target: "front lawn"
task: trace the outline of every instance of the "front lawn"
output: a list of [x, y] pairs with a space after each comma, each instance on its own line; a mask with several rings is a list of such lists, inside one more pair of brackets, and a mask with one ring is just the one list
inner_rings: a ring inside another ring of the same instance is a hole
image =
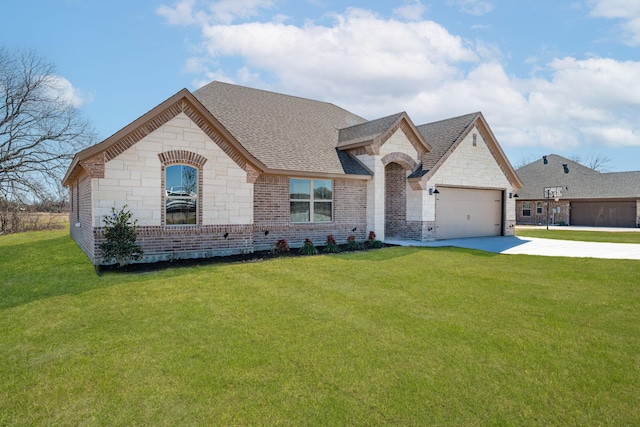
[[517, 228], [516, 235], [522, 237], [533, 237], [553, 239], [596, 242], [629, 243], [640, 244], [640, 232], [616, 232], [594, 231], [572, 230], [565, 230], [554, 228], [548, 230], [544, 229], [537, 229]]
[[440, 425], [461, 426], [509, 425], [528, 426], [640, 425], [640, 322], [640, 262], [634, 261], [500, 255], [455, 248], [387, 248], [373, 251], [228, 264], [222, 263], [141, 273], [107, 273], [98, 278], [89, 262], [65, 232], [39, 232], [0, 237], [0, 425]]

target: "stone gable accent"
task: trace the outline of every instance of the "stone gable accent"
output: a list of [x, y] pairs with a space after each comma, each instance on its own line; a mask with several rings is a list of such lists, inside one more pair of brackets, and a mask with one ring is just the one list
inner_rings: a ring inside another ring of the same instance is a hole
[[418, 139], [406, 121], [403, 119], [399, 121], [386, 132], [383, 137], [378, 139], [374, 143], [367, 146], [366, 147], [367, 154], [372, 155], [379, 155], [381, 147], [393, 136], [399, 128], [405, 135], [415, 150], [419, 153], [423, 153], [426, 151], [424, 146]]
[[213, 127], [187, 102], [183, 99], [170, 106], [110, 146], [105, 152], [105, 161], [107, 162], [113, 159], [181, 113], [183, 113], [188, 117], [241, 168], [245, 168], [246, 162], [236, 149], [223, 139], [218, 131]]

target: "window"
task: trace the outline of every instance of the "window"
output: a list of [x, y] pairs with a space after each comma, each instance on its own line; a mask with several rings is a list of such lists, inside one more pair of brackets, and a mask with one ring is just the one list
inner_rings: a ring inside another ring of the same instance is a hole
[[198, 176], [198, 172], [196, 168], [186, 165], [172, 165], [165, 168], [165, 221], [167, 225], [182, 225], [197, 224]]
[[537, 201], [536, 204], [536, 214], [542, 214], [543, 212], [543, 205], [541, 201]]
[[523, 202], [522, 205], [522, 216], [528, 217], [531, 216], [531, 202]]
[[76, 222], [80, 222], [79, 202], [79, 184], [80, 186], [79, 180], [74, 186], [76, 193], [76, 195], [74, 199], [75, 201], [76, 221]]
[[332, 180], [322, 180], [300, 179], [292, 178], [290, 181], [290, 221], [298, 223], [301, 222], [328, 222], [332, 221]]

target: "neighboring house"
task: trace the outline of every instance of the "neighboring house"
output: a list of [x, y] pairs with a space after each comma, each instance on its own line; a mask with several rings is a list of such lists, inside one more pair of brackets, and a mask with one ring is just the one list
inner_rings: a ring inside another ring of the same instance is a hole
[[405, 112], [369, 121], [332, 104], [214, 81], [192, 93], [185, 88], [107, 139], [76, 154], [64, 178], [71, 195], [71, 234], [95, 264], [102, 262], [99, 246], [103, 239], [103, 218], [113, 209], [127, 205], [140, 225], [138, 239], [145, 253], [145, 261], [228, 255], [272, 248], [278, 239], [287, 239], [292, 247], [300, 247], [305, 237], [322, 246], [330, 233], [342, 244], [351, 234], [362, 242], [372, 230], [381, 241], [391, 237], [422, 240], [491, 235], [512, 235], [515, 223], [515, 200], [510, 197], [522, 185], [481, 113], [475, 113], [416, 127]]
[[640, 171], [626, 172], [601, 173], [560, 156], [551, 154], [516, 170], [524, 185], [518, 192], [516, 208], [518, 224], [547, 224], [547, 216], [549, 224], [572, 225], [599, 227], [640, 227]]

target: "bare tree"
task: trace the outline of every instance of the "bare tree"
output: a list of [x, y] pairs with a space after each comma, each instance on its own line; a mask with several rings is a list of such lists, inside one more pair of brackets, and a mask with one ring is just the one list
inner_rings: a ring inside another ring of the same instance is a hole
[[56, 75], [54, 66], [33, 52], [11, 52], [0, 46], [0, 198], [19, 200], [32, 199], [45, 199], [59, 188], [61, 179], [70, 160], [75, 152], [95, 141], [95, 136], [89, 125], [62, 89], [60, 83], [66, 81]]
[[609, 165], [611, 161], [611, 158], [601, 156], [596, 154], [592, 154], [588, 157], [584, 157], [584, 158], [580, 155], [574, 155], [568, 158], [575, 162], [594, 170], [598, 172], [608, 172], [610, 169]]
[[514, 169], [519, 169], [531, 163], [537, 159], [538, 158], [533, 156], [529, 155], [528, 156], [524, 156], [519, 158], [513, 165]]

